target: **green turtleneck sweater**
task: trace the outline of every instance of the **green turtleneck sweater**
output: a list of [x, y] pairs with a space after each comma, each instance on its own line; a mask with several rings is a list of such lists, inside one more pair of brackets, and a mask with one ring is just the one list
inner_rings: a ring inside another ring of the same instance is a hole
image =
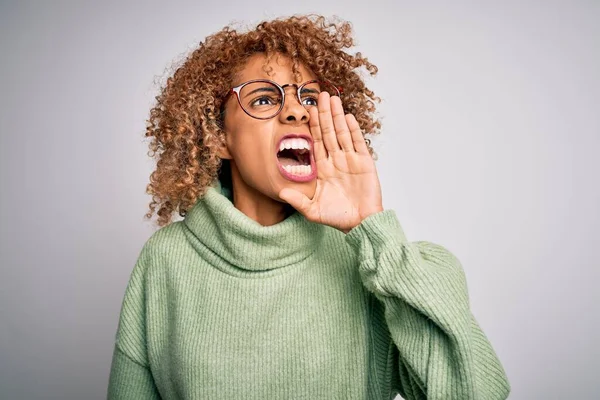
[[391, 399], [398, 393], [406, 399], [506, 399], [511, 388], [498, 357], [470, 311], [465, 274], [458, 260], [444, 247], [428, 242], [408, 242], [393, 209], [371, 215], [346, 234], [330, 227], [310, 222], [297, 212], [274, 226], [262, 226], [234, 207], [230, 196], [217, 181], [182, 219], [156, 231], [144, 245], [131, 274], [122, 305], [108, 387], [108, 399]]

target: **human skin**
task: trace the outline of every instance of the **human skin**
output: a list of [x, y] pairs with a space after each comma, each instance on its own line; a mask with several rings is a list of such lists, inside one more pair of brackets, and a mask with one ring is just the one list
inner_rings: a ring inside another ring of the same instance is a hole
[[[288, 87], [283, 109], [276, 117], [266, 120], [259, 120], [251, 117], [244, 112], [234, 96], [230, 97], [225, 106], [224, 128], [227, 141], [218, 153], [221, 158], [230, 160], [232, 176], [234, 206], [246, 215], [264, 226], [274, 225], [285, 219], [289, 212], [289, 204], [311, 221], [331, 226], [346, 233], [370, 215], [383, 210], [380, 185], [374, 161], [369, 153], [358, 123], [352, 114], [344, 114], [341, 99], [324, 92], [319, 95], [318, 106], [308, 110], [299, 103], [293, 87]], [[317, 172], [316, 179], [301, 183], [288, 180], [280, 172], [277, 163], [277, 145], [280, 139], [288, 133], [307, 134], [313, 138], [311, 156], [315, 161]], [[252, 56], [236, 76], [232, 86], [254, 79], [271, 79], [279, 84], [294, 83], [291, 60], [286, 56], [279, 54], [272, 58], [269, 65], [272, 69], [268, 75], [263, 69], [266, 55], [259, 53]], [[302, 82], [318, 78], [301, 64], [299, 70]]]

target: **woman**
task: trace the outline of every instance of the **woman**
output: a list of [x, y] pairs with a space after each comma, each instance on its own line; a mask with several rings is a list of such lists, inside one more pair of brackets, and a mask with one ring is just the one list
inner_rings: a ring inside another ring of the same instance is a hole
[[[470, 311], [465, 275], [459, 262], [446, 248], [427, 242], [408, 242], [393, 210], [384, 210], [372, 149], [363, 134], [377, 134], [381, 124], [373, 118], [377, 97], [366, 87], [356, 70], [364, 66], [373, 76], [378, 69], [359, 53], [351, 56], [342, 50], [353, 45], [349, 23], [329, 24], [322, 17], [308, 16], [262, 22], [252, 31], [243, 34], [227, 28], [207, 38], [170, 77], [151, 112], [147, 133], [158, 161], [147, 191], [154, 196], [147, 218], [157, 210], [161, 227], [145, 244], [132, 273], [123, 302], [111, 369], [108, 398], [115, 399], [233, 399], [391, 399], [398, 393], [407, 399], [506, 399], [511, 388], [498, 357]], [[169, 223], [175, 209], [185, 219]]]

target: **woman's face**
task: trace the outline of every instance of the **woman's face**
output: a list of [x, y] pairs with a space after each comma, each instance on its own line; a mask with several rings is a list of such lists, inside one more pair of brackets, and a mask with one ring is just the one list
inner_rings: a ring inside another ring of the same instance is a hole
[[[283, 202], [277, 194], [285, 187], [296, 189], [312, 199], [316, 188], [316, 170], [312, 149], [312, 138], [309, 128], [309, 112], [300, 104], [296, 95], [296, 88], [288, 85], [285, 89], [285, 100], [283, 108], [280, 113], [271, 119], [261, 120], [252, 117], [244, 112], [234, 94], [226, 102], [224, 124], [227, 148], [220, 153], [221, 158], [229, 159], [231, 163], [234, 191], [241, 189], [246, 195], [267, 196], [276, 201]], [[300, 84], [317, 77], [302, 65], [299, 70], [302, 79], [300, 83], [294, 82], [291, 59], [278, 53], [273, 57], [268, 65], [272, 70], [269, 76], [263, 69], [265, 58], [264, 54], [260, 53], [252, 56], [238, 75], [232, 86], [256, 79], [269, 79], [282, 86], [286, 84]], [[295, 148], [307, 143], [310, 150], [310, 159], [311, 167], [291, 168], [283, 168], [283, 164], [289, 164], [292, 160], [277, 157], [281, 142], [287, 135], [304, 136], [306, 141], [285, 139], [284, 144], [293, 144]], [[259, 107], [270, 102], [259, 92], [245, 98], [243, 96], [253, 90], [247, 90], [241, 97], [244, 102], [248, 101]], [[291, 176], [287, 170], [293, 171]]]

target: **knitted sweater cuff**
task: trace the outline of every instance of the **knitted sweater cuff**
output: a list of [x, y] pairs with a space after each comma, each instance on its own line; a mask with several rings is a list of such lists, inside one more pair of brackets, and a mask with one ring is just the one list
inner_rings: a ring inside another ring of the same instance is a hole
[[406, 243], [407, 239], [394, 210], [392, 209], [387, 209], [371, 215], [366, 218], [358, 225], [348, 232], [345, 237], [346, 241], [357, 251], [362, 247], [361, 253], [363, 256], [367, 254], [376, 254], [384, 247], [389, 244], [397, 244]]

